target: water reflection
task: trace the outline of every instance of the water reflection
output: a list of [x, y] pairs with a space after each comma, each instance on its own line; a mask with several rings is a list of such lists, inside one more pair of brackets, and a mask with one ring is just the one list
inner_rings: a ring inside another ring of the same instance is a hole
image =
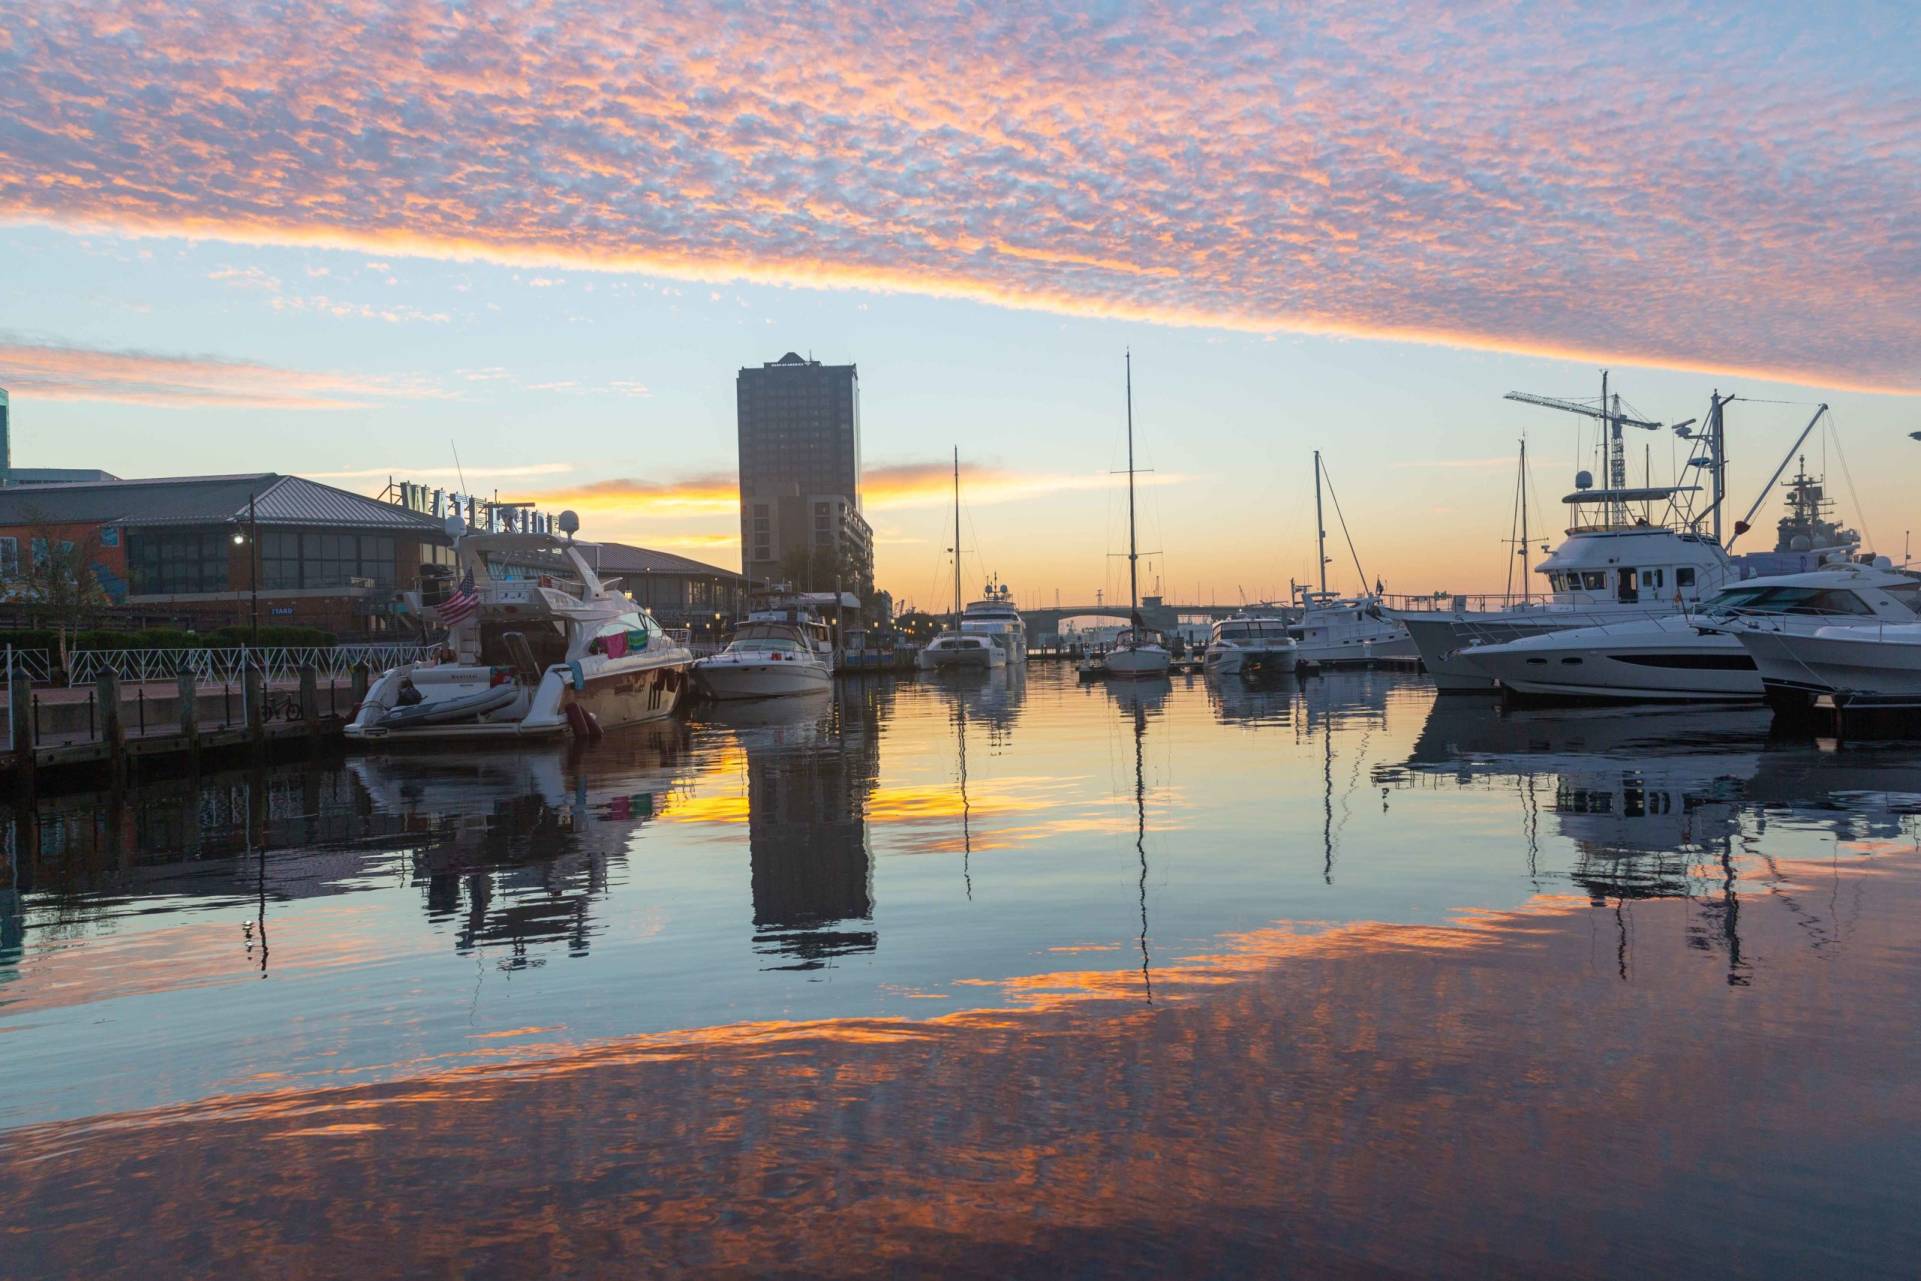
[[754, 949], [774, 969], [814, 972], [841, 958], [874, 951], [872, 861], [865, 818], [867, 801], [877, 782], [881, 700], [825, 693], [817, 697], [718, 706], [705, 714], [709, 724], [729, 730], [745, 757]]
[[[1852, 1272], [1905, 1224], [1843, 1174], [1871, 1167], [1889, 1189], [1914, 1171], [1912, 1095], [1921, 776], [1912, 750], [1825, 753], [1769, 739], [1764, 713], [1508, 712], [1389, 674], [1342, 673], [1261, 687], [1190, 680], [1081, 686], [1067, 668], [1028, 671], [851, 681], [819, 701], [739, 705], [574, 751], [380, 757], [160, 783], [122, 797], [59, 797], [10, 818], [0, 904], [0, 1043], [7, 1047], [0, 1226], [37, 1272], [161, 1268], [165, 1256], [246, 1273], [250, 1257], [287, 1271], [604, 1271], [614, 1253], [671, 1271], [1033, 1270], [1328, 1271], [1639, 1272], [1676, 1197], [1720, 1196], [1723, 1243], [1762, 1272], [1813, 1262]], [[313, 1220], [361, 1226], [344, 1245], [286, 1229]], [[1822, 1218], [1783, 1232], [1779, 1207], [1819, 1205]]]

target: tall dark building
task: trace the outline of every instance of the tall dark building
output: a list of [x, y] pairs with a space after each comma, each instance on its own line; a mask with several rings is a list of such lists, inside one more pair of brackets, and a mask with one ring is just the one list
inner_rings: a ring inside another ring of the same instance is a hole
[[865, 606], [872, 594], [873, 550], [871, 531], [861, 512], [858, 374], [854, 365], [828, 366], [790, 352], [777, 361], [741, 369], [736, 380], [743, 573], [751, 580], [796, 580], [797, 588], [831, 590], [837, 575], [843, 588], [860, 596]]

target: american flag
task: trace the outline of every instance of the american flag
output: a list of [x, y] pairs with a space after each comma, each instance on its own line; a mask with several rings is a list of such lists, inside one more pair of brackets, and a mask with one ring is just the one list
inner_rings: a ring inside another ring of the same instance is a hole
[[469, 569], [455, 591], [436, 608], [439, 621], [450, 629], [478, 612], [479, 605], [473, 573]]

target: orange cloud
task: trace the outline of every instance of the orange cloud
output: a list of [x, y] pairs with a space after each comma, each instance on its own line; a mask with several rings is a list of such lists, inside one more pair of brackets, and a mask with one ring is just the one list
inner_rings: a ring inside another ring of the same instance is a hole
[[[858, 12], [774, 3], [743, 10], [699, 4], [638, 15], [600, 0], [396, 10], [369, 0], [212, 5], [29, 6], [10, 21], [0, 97], [14, 126], [0, 136], [0, 216], [67, 227], [475, 259], [553, 271], [641, 271], [686, 279], [904, 291], [1081, 315], [1269, 333], [1284, 330], [1745, 374], [1874, 391], [1921, 388], [1921, 317], [1908, 238], [1918, 154], [1899, 32], [1850, 48], [1791, 12], [1710, 24], [1684, 9], [1637, 16], [1633, 41], [1604, 41], [1555, 10], [1466, 4], [1410, 22], [1401, 6], [1244, 8], [1198, 2], [1066, 18], [1043, 5], [1000, 14], [928, 2], [875, 25]], [[1740, 93], [1709, 92], [1740, 65]]]

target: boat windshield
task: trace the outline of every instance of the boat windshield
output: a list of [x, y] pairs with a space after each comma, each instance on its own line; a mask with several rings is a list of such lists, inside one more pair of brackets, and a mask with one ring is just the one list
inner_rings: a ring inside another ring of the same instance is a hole
[[748, 623], [737, 629], [729, 648], [737, 652], [781, 652], [796, 653], [805, 652], [807, 648], [796, 631], [791, 628], [774, 625]]
[[1234, 622], [1224, 622], [1217, 625], [1215, 638], [1222, 641], [1239, 642], [1269, 638], [1285, 638], [1288, 634], [1287, 625], [1280, 620], [1250, 620]]
[[1716, 616], [1739, 614], [1840, 615], [1872, 615], [1875, 611], [1857, 592], [1843, 588], [1795, 587], [1784, 586], [1739, 586], [1723, 590], [1704, 604], [1703, 613]]

